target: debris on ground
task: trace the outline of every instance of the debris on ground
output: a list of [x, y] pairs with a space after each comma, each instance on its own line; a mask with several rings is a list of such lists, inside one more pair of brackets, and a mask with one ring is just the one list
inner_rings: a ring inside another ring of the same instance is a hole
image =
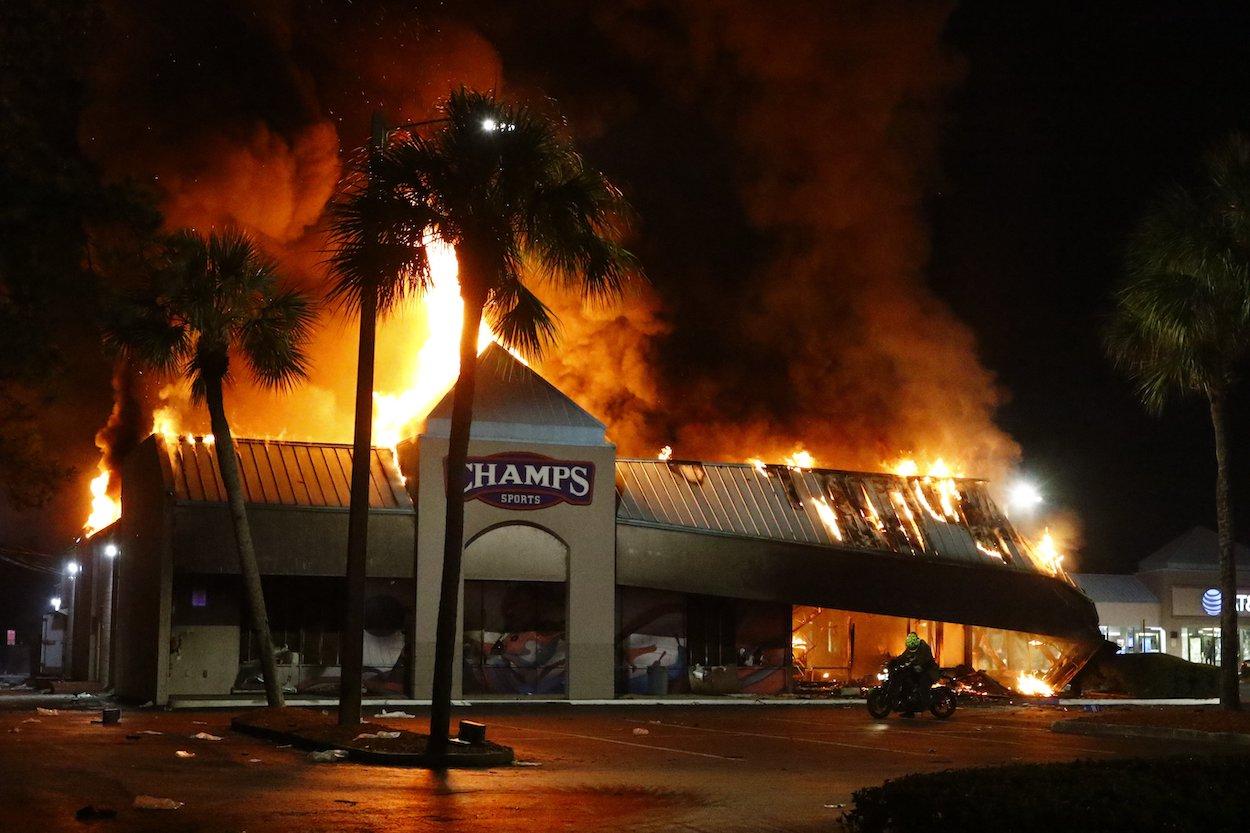
[[835, 804], [824, 804], [823, 807], [827, 809], [843, 809], [846, 805], [842, 803], [837, 803]]
[[175, 753], [176, 757], [184, 759], [191, 758], [195, 758], [195, 753], [185, 750], [177, 750]]
[[75, 813], [75, 818], [80, 821], [103, 820], [116, 818], [118, 812], [114, 809], [105, 807], [96, 807], [93, 805], [88, 805], [78, 809]]
[[358, 803], [358, 801], [346, 799], [335, 799], [334, 802], [348, 805], [352, 806], [356, 806]]
[[251, 758], [250, 760], [249, 758], [249, 763], [255, 764], [256, 763], [262, 763], [262, 759], [256, 758]]
[[374, 733], [361, 733], [356, 736], [354, 740], [369, 739], [392, 739], [399, 738], [401, 734], [399, 731], [379, 731]]
[[519, 767], [537, 767], [542, 766], [541, 762], [516, 760], [512, 765]]
[[308, 756], [309, 760], [319, 763], [333, 763], [347, 758], [348, 752], [342, 749], [332, 749], [328, 750], [311, 752]]
[[216, 736], [206, 732], [200, 732], [190, 737], [194, 739], [208, 741], [220, 741], [224, 739], [220, 736]]
[[140, 734], [155, 735], [160, 735], [164, 733], [154, 730], [141, 730]]
[[25, 719], [20, 722], [24, 724], [29, 723], [37, 723], [42, 722], [37, 718], [31, 717]]
[[650, 730], [640, 727], [635, 727], [632, 732], [635, 735], [646, 735], [650, 734]]
[[145, 795], [139, 795], [134, 798], [132, 805], [133, 809], [150, 810], [177, 810], [184, 806], [184, 802], [178, 801], [172, 799]]
[[195, 720], [197, 721], [191, 721], [193, 725], [208, 725], [206, 721], [201, 721]]
[[402, 719], [414, 719], [416, 715], [402, 711], [394, 711], [394, 712], [383, 710], [377, 714], [377, 718]]
[[36, 712], [41, 715], [54, 716], [59, 714], [58, 709], [53, 709], [41, 707], [36, 707]]

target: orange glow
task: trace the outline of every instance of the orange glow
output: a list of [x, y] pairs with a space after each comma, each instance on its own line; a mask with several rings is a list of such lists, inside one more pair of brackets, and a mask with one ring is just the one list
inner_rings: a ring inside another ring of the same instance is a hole
[[1018, 678], [1015, 688], [1018, 693], [1028, 696], [1050, 697], [1055, 694], [1055, 689], [1039, 677], [1035, 675], [1026, 673], [1021, 673]]
[[815, 498], [812, 502], [816, 509], [818, 515], [831, 535], [839, 542], [843, 541], [843, 535], [840, 528], [836, 514], [825, 498]]
[[1039, 567], [1054, 575], [1058, 575], [1062, 570], [1063, 555], [1049, 528], [1046, 528], [1041, 539], [1032, 545], [1032, 549]]
[[111, 476], [102, 460], [98, 466], [98, 475], [90, 481], [91, 505], [91, 511], [84, 526], [84, 534], [89, 537], [99, 530], [113, 523], [120, 517], [121, 511], [120, 503], [109, 496], [108, 491]]
[[[409, 433], [414, 424], [428, 414], [454, 384], [459, 372], [459, 344], [463, 323], [463, 303], [459, 295], [458, 268], [454, 248], [437, 240], [427, 243], [433, 282], [419, 303], [428, 336], [416, 350], [417, 360], [406, 387], [398, 392], [374, 392], [373, 445], [394, 448]], [[477, 344], [479, 355], [494, 338], [489, 325], [482, 320]]]
[[800, 447], [794, 452], [785, 458], [784, 462], [788, 467], [796, 469], [809, 469], [814, 467], [816, 462], [814, 457], [810, 452]]

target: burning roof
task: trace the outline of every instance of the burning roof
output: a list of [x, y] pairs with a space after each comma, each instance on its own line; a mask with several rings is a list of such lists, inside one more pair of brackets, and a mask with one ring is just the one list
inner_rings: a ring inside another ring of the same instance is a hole
[[1067, 578], [1059, 565], [1059, 557], [1044, 546], [1030, 544], [1016, 531], [989, 496], [985, 483], [979, 480], [809, 469], [791, 465], [742, 464], [650, 459], [620, 459], [617, 464], [618, 520], [626, 523], [665, 526], [853, 550], [873, 550], [959, 563], [989, 564]]

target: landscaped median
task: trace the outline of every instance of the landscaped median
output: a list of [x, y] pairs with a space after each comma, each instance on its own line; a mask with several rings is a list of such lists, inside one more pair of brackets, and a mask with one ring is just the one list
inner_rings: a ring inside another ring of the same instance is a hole
[[1121, 737], [1140, 737], [1192, 741], [1207, 741], [1250, 746], [1250, 711], [1231, 712], [1212, 707], [1208, 708], [1182, 708], [1124, 709], [1114, 708], [1077, 718], [1058, 720], [1050, 728], [1057, 733]]
[[[347, 759], [363, 763], [415, 767], [433, 767], [426, 755], [427, 735], [364, 721], [357, 726], [345, 727], [338, 725], [334, 714], [312, 709], [286, 707], [257, 709], [238, 715], [231, 722], [232, 728], [243, 733], [318, 752], [343, 750]], [[513, 750], [509, 747], [485, 741], [481, 743], [455, 743], [438, 764], [439, 768], [477, 768], [510, 765], [514, 759]]]
[[1230, 831], [1243, 829], [1250, 806], [1250, 755], [1225, 755], [1021, 765], [961, 770], [907, 776], [854, 792], [854, 808], [846, 815], [847, 828], [858, 833], [932, 833], [936, 830], [995, 830], [1016, 833], [1054, 833], [1061, 830], [1136, 833], [1163, 831]]

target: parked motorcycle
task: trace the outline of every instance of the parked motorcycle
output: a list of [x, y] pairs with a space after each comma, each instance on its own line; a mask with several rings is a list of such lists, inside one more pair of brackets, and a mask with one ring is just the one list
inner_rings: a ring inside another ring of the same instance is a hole
[[909, 687], [903, 685], [889, 686], [889, 669], [878, 675], [880, 683], [867, 692], [867, 708], [871, 716], [877, 719], [883, 719], [893, 712], [914, 713], [919, 711], [928, 710], [938, 719], [947, 719], [954, 713], [957, 704], [955, 692], [946, 682], [946, 677], [928, 687], [920, 685], [910, 687], [910, 694], [906, 693]]

